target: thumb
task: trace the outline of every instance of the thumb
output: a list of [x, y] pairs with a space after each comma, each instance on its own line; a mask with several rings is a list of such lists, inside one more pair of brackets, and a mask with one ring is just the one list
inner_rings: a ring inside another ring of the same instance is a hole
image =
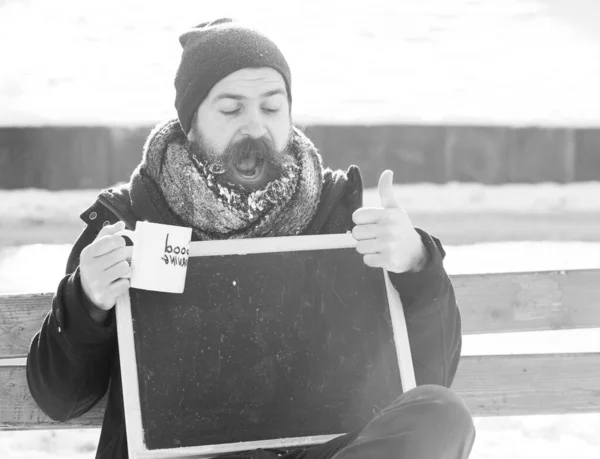
[[380, 196], [381, 204], [384, 209], [396, 208], [400, 208], [399, 204], [396, 200], [393, 190], [393, 172], [390, 170], [385, 170], [382, 174], [379, 180], [378, 187], [379, 194]]

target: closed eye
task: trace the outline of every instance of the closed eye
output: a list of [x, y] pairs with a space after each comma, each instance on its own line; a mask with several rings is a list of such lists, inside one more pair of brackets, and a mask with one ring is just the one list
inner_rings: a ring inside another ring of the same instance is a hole
[[238, 109], [233, 110], [229, 111], [223, 111], [222, 109], [221, 113], [227, 116], [232, 116], [237, 114], [242, 110], [238, 108]]

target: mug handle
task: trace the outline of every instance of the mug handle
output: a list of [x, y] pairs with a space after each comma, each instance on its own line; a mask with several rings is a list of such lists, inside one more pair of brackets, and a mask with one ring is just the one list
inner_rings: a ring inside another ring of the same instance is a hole
[[133, 242], [131, 243], [136, 244], [137, 234], [133, 231], [126, 229], [119, 231], [117, 233], [113, 233], [116, 235], [129, 237], [128, 238]]
[[[126, 229], [119, 231], [114, 235], [124, 236], [128, 237], [134, 245], [137, 245], [136, 239], [138, 238], [137, 234], [133, 231]], [[130, 247], [126, 247], [127, 259], [130, 264], [131, 264], [132, 257], [133, 253], [133, 247], [128, 246]]]

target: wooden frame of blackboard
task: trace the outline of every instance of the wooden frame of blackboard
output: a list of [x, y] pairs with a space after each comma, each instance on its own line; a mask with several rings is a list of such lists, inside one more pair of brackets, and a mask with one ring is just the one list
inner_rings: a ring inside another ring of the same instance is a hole
[[[117, 328], [127, 436], [130, 459], [141, 459], [198, 457], [208, 458], [227, 453], [258, 449], [306, 446], [324, 443], [342, 434], [277, 439], [190, 447], [150, 450], [145, 446], [141, 410], [137, 369], [135, 347], [130, 298], [128, 292], [118, 299], [116, 307]], [[190, 257], [238, 255], [261, 253], [315, 250], [346, 249], [356, 247], [356, 242], [350, 233], [329, 235], [299, 236], [195, 242], [190, 244]], [[398, 293], [393, 286], [386, 271], [382, 269], [385, 282], [400, 376], [404, 393], [416, 386], [412, 359], [403, 308]]]

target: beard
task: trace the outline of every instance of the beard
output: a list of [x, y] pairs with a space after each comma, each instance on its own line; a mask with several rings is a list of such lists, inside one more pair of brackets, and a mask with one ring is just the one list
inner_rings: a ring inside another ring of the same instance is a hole
[[269, 139], [265, 137], [257, 138], [245, 137], [240, 141], [229, 144], [223, 153], [219, 153], [209, 145], [201, 135], [196, 135], [196, 140], [190, 141], [192, 159], [198, 168], [213, 176], [215, 181], [218, 185], [244, 192], [252, 192], [263, 189], [273, 182], [295, 172], [297, 161], [290, 147], [293, 133], [291, 128], [287, 141], [282, 151], [277, 150]]
[[211, 148], [201, 136], [188, 142], [188, 153], [200, 177], [204, 178], [208, 187], [224, 205], [238, 212], [240, 216], [248, 222], [256, 221], [275, 207], [291, 199], [299, 179], [300, 168], [293, 141], [294, 132], [292, 127], [285, 147], [279, 152], [268, 139], [262, 138], [257, 139], [247, 138], [228, 146], [224, 152], [220, 153]]

